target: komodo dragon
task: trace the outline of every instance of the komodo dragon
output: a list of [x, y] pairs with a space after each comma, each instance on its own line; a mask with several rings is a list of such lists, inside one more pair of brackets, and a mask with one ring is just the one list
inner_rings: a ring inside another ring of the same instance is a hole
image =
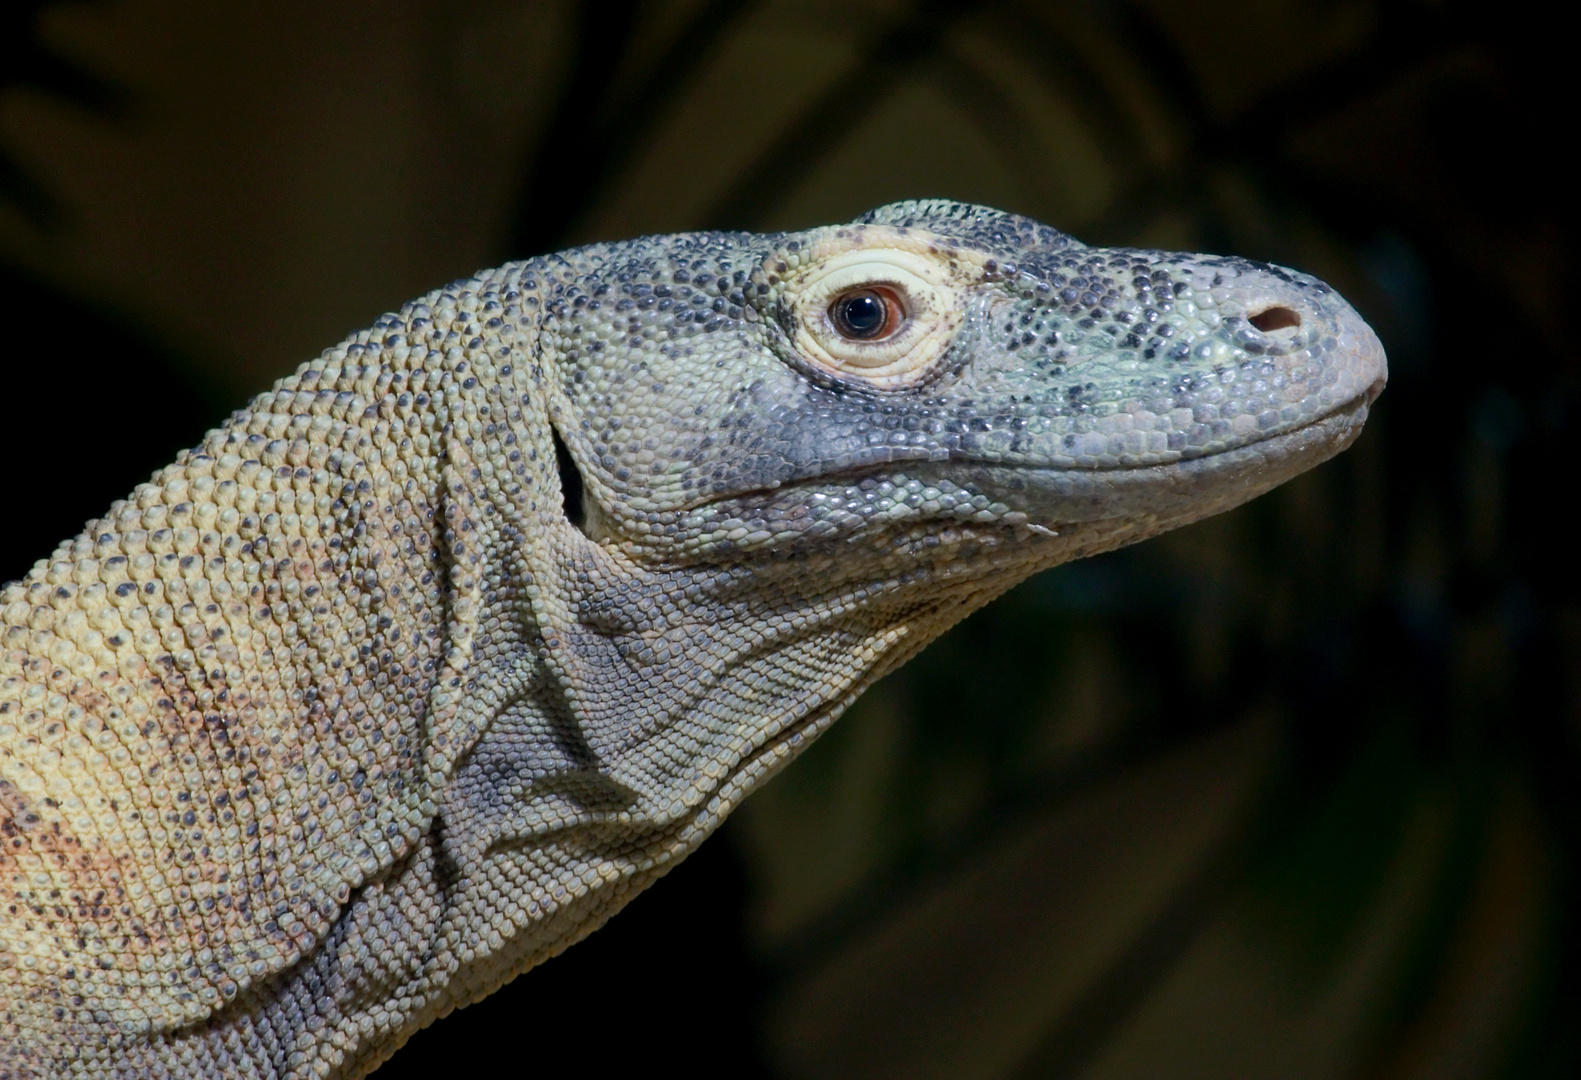
[[1137, 540], [1242, 503], [1329, 457], [1355, 439], [1387, 370], [1379, 340], [1337, 294], [1309, 275], [1233, 258], [1089, 247], [1029, 219], [952, 201], [887, 205], [848, 225], [787, 234], [693, 233], [592, 246], [489, 270], [410, 303], [278, 383], [0, 595], [0, 1076], [364, 1076], [424, 1025], [483, 996], [591, 932], [699, 844], [747, 794], [808, 746], [861, 692], [959, 619], [1039, 569]]

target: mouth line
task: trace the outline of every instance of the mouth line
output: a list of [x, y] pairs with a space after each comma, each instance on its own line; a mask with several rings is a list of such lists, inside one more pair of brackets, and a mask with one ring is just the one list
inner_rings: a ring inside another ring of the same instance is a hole
[[1350, 418], [1370, 407], [1383, 388], [1384, 379], [1379, 378], [1365, 391], [1336, 408], [1292, 428], [1260, 436], [1235, 445], [1204, 453], [1182, 454], [1170, 460], [1141, 464], [1082, 467], [1000, 462], [966, 456], [932, 459], [924, 457], [891, 459], [797, 479], [791, 482], [740, 491], [679, 508], [681, 512], [691, 512], [739, 500], [772, 495], [818, 485], [859, 481], [873, 475], [920, 467], [956, 466], [1003, 469], [1020, 473], [1096, 477], [1138, 474], [1184, 466], [1283, 440], [1291, 441], [1319, 426]]
[[1208, 452], [1183, 452], [1173, 459], [1141, 464], [1122, 464], [1088, 467], [993, 461], [975, 457], [951, 457], [946, 461], [917, 458], [912, 462], [898, 460], [865, 465], [804, 480], [789, 486], [830, 481], [845, 477], [858, 478], [911, 465], [959, 465], [998, 468], [1018, 471], [1075, 474], [1096, 476], [1153, 470], [1209, 459], [1225, 454], [1243, 451], [1266, 444], [1290, 439], [1327, 423], [1350, 418], [1370, 407], [1382, 388], [1382, 380], [1378, 380], [1366, 391], [1341, 405], [1291, 428], [1257, 436], [1241, 443]]

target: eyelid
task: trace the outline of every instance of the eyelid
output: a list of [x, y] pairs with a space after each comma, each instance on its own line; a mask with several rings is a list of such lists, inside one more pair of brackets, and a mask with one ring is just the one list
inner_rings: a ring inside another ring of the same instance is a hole
[[[912, 388], [927, 380], [952, 343], [964, 319], [967, 289], [980, 279], [980, 266], [927, 233], [871, 229], [846, 233], [838, 230], [798, 251], [776, 255], [764, 268], [789, 319], [790, 345], [800, 363], [820, 374], [882, 392]], [[831, 306], [841, 295], [881, 288], [891, 290], [906, 314], [886, 336], [864, 339], [842, 335], [831, 316]]]

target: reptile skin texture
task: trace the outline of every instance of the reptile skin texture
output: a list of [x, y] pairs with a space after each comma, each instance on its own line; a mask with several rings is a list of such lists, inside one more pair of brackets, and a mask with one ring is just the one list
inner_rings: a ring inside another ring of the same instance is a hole
[[1034, 221], [977, 206], [932, 200], [888, 205], [848, 225], [787, 234], [693, 233], [598, 245], [487, 270], [406, 305], [276, 384], [0, 594], [0, 1077], [358, 1077], [370, 1072], [419, 1029], [585, 937], [704, 840], [740, 800], [806, 748], [867, 687], [962, 617], [1034, 572], [1230, 509], [1333, 455], [1356, 437], [1387, 370], [1379, 340], [1334, 290], [1299, 272], [1240, 259], [1087, 246]]

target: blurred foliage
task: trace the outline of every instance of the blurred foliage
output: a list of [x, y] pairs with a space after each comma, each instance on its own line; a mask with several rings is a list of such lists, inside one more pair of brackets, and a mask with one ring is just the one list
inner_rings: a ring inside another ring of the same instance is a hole
[[[41, 92], [63, 103], [102, 116], [118, 116], [126, 102], [119, 88], [42, 45], [35, 32], [35, 25], [49, 0], [18, 0], [0, 9], [0, 95], [19, 88]], [[0, 199], [25, 216], [35, 227], [46, 228], [57, 225], [61, 209], [53, 196], [0, 144]]]
[[[1559, 157], [1573, 107], [1565, 41], [1522, 10], [1443, 0], [1087, 0], [507, 3], [298, 6], [272, 17], [129, 0], [11, 27], [0, 112], [0, 264], [24, 311], [5, 438], [29, 513], [8, 515], [9, 575], [195, 432], [217, 388], [245, 388], [371, 315], [470, 265], [590, 240], [685, 228], [783, 228], [838, 220], [895, 198], [948, 194], [1031, 214], [1093, 242], [1231, 252], [1311, 270], [1341, 288], [1381, 332], [1392, 378], [1360, 443], [1332, 463], [1229, 515], [1034, 579], [968, 620], [875, 690], [695, 856], [584, 944], [416, 1038], [380, 1076], [581, 1048], [590, 1075], [623, 1075], [677, 1058], [742, 1075], [782, 1077], [1570, 1077], [1581, 1067], [1576, 858], [1581, 851], [1581, 565], [1563, 516], [1577, 431], [1577, 350], [1565, 314], [1576, 291], [1574, 215]], [[36, 470], [37, 447], [67, 430], [103, 435], [71, 469]], [[122, 83], [136, 116], [99, 108]]]

